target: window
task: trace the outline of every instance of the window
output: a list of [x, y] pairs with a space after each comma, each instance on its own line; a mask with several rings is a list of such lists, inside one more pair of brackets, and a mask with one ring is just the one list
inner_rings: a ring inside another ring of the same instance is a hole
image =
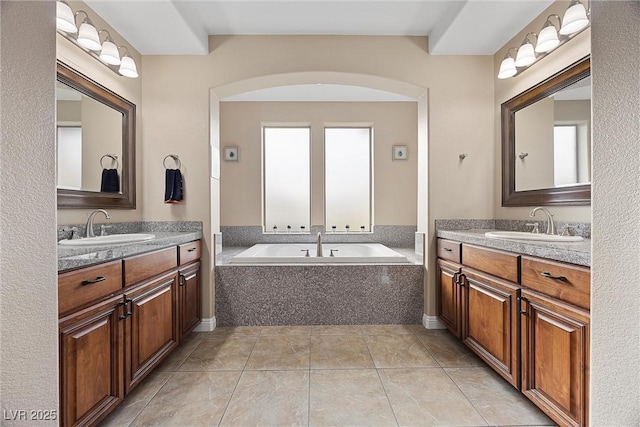
[[75, 189], [80, 190], [82, 187], [82, 167], [83, 163], [82, 150], [82, 128], [79, 126], [71, 126], [67, 127], [57, 126], [57, 187], [65, 189]]
[[276, 127], [263, 127], [263, 219], [265, 232], [310, 232], [310, 128]]
[[344, 231], [358, 232], [362, 231], [371, 232], [371, 199], [372, 191], [371, 187], [372, 141], [372, 128], [365, 128], [325, 128], [325, 226], [327, 231], [346, 232]]
[[578, 166], [577, 157], [578, 153], [577, 140], [577, 126], [571, 125], [556, 125], [554, 128], [554, 186], [558, 187], [577, 184], [579, 182], [578, 177]]

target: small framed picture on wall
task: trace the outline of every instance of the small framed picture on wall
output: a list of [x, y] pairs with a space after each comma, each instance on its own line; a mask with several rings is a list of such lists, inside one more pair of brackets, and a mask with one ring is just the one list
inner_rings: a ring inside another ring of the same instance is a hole
[[239, 147], [236, 146], [232, 147], [225, 147], [224, 152], [224, 157], [225, 161], [238, 161], [238, 148]]
[[405, 145], [394, 145], [393, 148], [393, 160], [407, 160], [407, 146]]

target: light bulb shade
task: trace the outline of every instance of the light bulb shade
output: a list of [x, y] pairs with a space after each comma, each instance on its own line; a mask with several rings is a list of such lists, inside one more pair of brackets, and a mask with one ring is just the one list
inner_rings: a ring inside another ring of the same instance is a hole
[[67, 33], [75, 34], [78, 30], [75, 24], [75, 20], [73, 12], [68, 4], [61, 1], [56, 1], [56, 28]]
[[137, 68], [134, 60], [129, 56], [125, 55], [121, 60], [119, 71], [120, 74], [126, 77], [133, 78], [137, 78], [138, 76]]
[[515, 61], [515, 65], [518, 67], [525, 67], [532, 64], [536, 59], [534, 51], [534, 48], [532, 44], [527, 42], [521, 46], [518, 50]]
[[552, 25], [548, 25], [542, 29], [538, 37], [537, 43], [535, 48], [535, 52], [542, 53], [548, 52], [552, 50], [559, 45], [559, 41], [558, 34], [556, 28]]
[[570, 35], [586, 27], [589, 23], [585, 7], [580, 1], [573, 1], [566, 11], [562, 20], [562, 26], [559, 31], [560, 34], [565, 35]]
[[77, 41], [81, 46], [93, 51], [101, 50], [102, 46], [99, 39], [98, 33], [95, 27], [90, 23], [86, 20], [80, 25]]
[[120, 55], [116, 46], [113, 42], [108, 39], [103, 42], [101, 52], [99, 56], [102, 61], [108, 64], [113, 65], [120, 65], [121, 63]]
[[510, 56], [508, 56], [502, 61], [498, 75], [498, 79], [504, 79], [512, 77], [517, 73], [517, 71], [514, 59]]

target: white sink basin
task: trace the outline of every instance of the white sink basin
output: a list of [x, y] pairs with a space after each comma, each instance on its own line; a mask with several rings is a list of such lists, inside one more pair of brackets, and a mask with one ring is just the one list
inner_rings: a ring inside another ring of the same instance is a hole
[[99, 236], [79, 239], [71, 240], [63, 240], [59, 241], [59, 245], [66, 246], [100, 246], [118, 244], [122, 244], [139, 242], [152, 240], [156, 237], [152, 234], [133, 233], [131, 234], [116, 234], [104, 236]]
[[539, 241], [558, 242], [578, 242], [584, 239], [580, 236], [573, 236], [551, 235], [538, 233], [511, 231], [494, 231], [490, 232], [486, 232], [484, 237], [496, 239], [521, 240]]

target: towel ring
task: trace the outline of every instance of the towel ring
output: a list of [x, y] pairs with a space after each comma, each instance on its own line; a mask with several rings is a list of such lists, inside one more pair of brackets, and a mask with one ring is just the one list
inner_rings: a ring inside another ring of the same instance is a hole
[[169, 169], [166, 164], [166, 160], [169, 158], [172, 158], [175, 162], [177, 166], [178, 169], [181, 169], [181, 162], [178, 155], [172, 154], [168, 154], [163, 160], [163, 167], [164, 165], [165, 169]]
[[116, 168], [114, 169], [119, 169], [119, 167], [118, 156], [115, 154], [104, 154], [100, 159], [100, 165], [103, 169], [107, 169], [106, 168], [103, 164], [103, 161], [105, 157], [108, 157], [112, 159], [113, 162], [114, 160], [116, 164]]

